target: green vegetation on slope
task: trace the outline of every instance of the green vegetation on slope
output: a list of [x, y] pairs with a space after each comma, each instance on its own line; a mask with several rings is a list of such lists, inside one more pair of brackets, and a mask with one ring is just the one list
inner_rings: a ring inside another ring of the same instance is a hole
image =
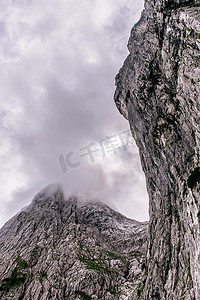
[[17, 287], [24, 283], [26, 279], [27, 274], [23, 272], [25, 269], [29, 268], [29, 267], [28, 263], [24, 260], [21, 259], [20, 255], [18, 255], [16, 259], [17, 266], [14, 269], [11, 273], [9, 277], [4, 278], [1, 282], [0, 289], [0, 291], [6, 291], [6, 292], [15, 287]]

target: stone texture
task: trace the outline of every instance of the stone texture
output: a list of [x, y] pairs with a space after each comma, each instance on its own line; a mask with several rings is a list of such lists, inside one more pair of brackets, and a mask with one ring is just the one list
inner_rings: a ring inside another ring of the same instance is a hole
[[65, 199], [61, 186], [53, 184], [49, 186], [36, 195], [31, 204], [6, 223], [0, 231], [0, 299], [4, 300], [9, 299], [41, 300], [54, 299], [66, 300], [77, 299], [137, 299], [142, 287], [141, 282], [143, 280], [146, 268], [147, 223], [140, 223], [127, 218], [116, 212], [105, 204], [89, 201], [81, 202], [74, 197]]
[[132, 133], [139, 148], [142, 166], [145, 174], [150, 204], [150, 216], [147, 260], [148, 270], [144, 279], [145, 285], [139, 299], [200, 299], [200, 216], [199, 183], [200, 179], [199, 158], [200, 132], [199, 126], [200, 122], [200, 14], [199, 1], [153, 1], [147, 0], [139, 22], [133, 27], [128, 44], [130, 53], [116, 78], [115, 102], [120, 112], [129, 122]]

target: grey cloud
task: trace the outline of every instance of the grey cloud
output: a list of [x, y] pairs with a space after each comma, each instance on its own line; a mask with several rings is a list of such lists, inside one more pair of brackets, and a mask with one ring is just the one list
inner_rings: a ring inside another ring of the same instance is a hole
[[[147, 198], [144, 180], [139, 162], [139, 157], [127, 151], [104, 160], [98, 160], [93, 164], [84, 160], [79, 168], [71, 169], [64, 175], [58, 161], [59, 155], [73, 151], [76, 159], [82, 147], [93, 141], [97, 143], [102, 138], [128, 129], [128, 123], [121, 117], [112, 100], [114, 91], [114, 78], [127, 53], [126, 46], [131, 26], [136, 22], [142, 8], [142, 1], [137, 1], [107, 0], [110, 10], [109, 19], [97, 14], [98, 9], [102, 13], [99, 0], [87, 0], [83, 2], [77, 1], [60, 1], [60, 8], [55, 0], [48, 3], [48, 8], [45, 1], [33, 1], [13, 2], [4, 7], [9, 17], [4, 22], [5, 32], [10, 28], [10, 36], [2, 32], [4, 43], [1, 49], [2, 86], [0, 110], [4, 122], [1, 127], [1, 135], [5, 137], [4, 142], [9, 144], [8, 150], [3, 153], [0, 159], [3, 166], [0, 180], [5, 183], [5, 173], [8, 177], [10, 190], [2, 189], [2, 200], [0, 204], [4, 211], [3, 222], [29, 202], [36, 192], [49, 183], [59, 181], [63, 183], [68, 194], [74, 193], [87, 197], [96, 197], [113, 204], [126, 214], [144, 221], [147, 217]], [[16, 150], [12, 153], [12, 146]]]

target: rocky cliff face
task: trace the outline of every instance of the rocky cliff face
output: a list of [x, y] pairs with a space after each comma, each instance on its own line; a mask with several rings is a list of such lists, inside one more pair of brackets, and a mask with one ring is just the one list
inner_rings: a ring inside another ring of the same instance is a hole
[[140, 299], [200, 299], [200, 184], [199, 148], [200, 144], [200, 16], [200, 1], [183, 1], [147, 0], [140, 21], [133, 27], [128, 44], [130, 53], [116, 78], [115, 102], [119, 110], [129, 121], [133, 136], [139, 148], [142, 166], [145, 174], [150, 203], [150, 217], [147, 262], [148, 266]]
[[59, 185], [50, 185], [35, 196], [31, 204], [5, 224], [0, 231], [0, 299], [32, 299], [37, 300], [58, 299], [62, 300], [67, 299], [137, 299], [142, 290], [142, 281], [147, 268], [145, 262], [147, 235], [147, 223], [141, 223], [129, 219], [116, 212], [104, 204], [92, 202], [81, 202], [75, 198], [65, 199], [62, 189]]

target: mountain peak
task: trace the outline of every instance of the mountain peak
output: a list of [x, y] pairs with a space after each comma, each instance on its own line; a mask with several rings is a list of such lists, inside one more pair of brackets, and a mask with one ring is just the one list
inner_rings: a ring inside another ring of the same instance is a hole
[[42, 189], [35, 195], [34, 199], [41, 198], [42, 196], [49, 197], [54, 196], [58, 194], [63, 194], [63, 187], [61, 183], [52, 183], [48, 185]]
[[31, 205], [38, 205], [41, 207], [52, 205], [61, 201], [64, 201], [64, 192], [62, 184], [58, 183], [53, 183], [48, 185], [37, 193], [33, 199]]
[[[75, 299], [93, 299], [114, 299], [117, 291], [124, 294], [126, 299], [137, 299], [137, 286], [145, 271], [145, 256], [147, 240], [147, 223], [142, 223], [129, 219], [102, 203], [91, 201], [81, 202], [75, 197], [64, 198], [62, 186], [58, 184], [51, 184], [37, 194], [29, 206], [14, 217], [0, 230], [0, 281], [0, 296], [1, 300], [12, 299], [32, 299], [36, 300], [57, 299]], [[135, 273], [136, 280], [133, 287], [132, 279]]]

